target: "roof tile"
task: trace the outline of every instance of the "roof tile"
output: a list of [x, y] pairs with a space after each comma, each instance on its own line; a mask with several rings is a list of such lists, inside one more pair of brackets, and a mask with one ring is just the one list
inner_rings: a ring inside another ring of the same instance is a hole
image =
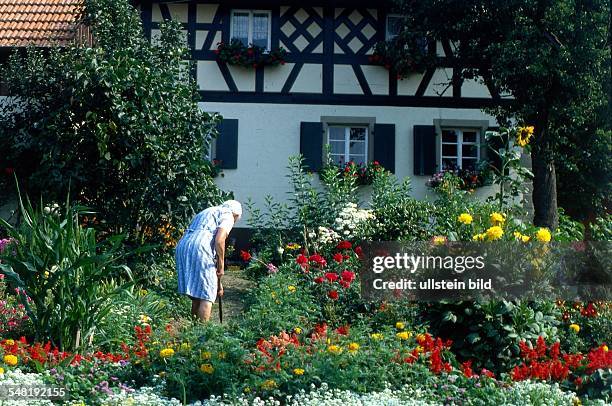
[[76, 34], [76, 29], [84, 9], [84, 0], [0, 0], [0, 47], [16, 47], [32, 45], [41, 46], [63, 45], [74, 39]]

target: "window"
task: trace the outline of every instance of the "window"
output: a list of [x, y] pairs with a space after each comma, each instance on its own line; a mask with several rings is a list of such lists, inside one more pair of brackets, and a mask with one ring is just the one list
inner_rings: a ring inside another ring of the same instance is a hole
[[357, 164], [363, 164], [367, 163], [368, 140], [368, 126], [352, 126], [330, 125], [328, 128], [328, 141], [330, 149], [330, 157], [332, 161], [341, 165], [351, 161]]
[[271, 11], [252, 10], [232, 10], [231, 27], [231, 39], [237, 39], [246, 46], [252, 45], [262, 47], [266, 49], [270, 49]]
[[389, 14], [386, 18], [386, 40], [392, 40], [396, 38], [400, 33], [402, 29], [403, 24], [404, 16], [397, 14]]
[[476, 170], [480, 156], [480, 135], [478, 130], [472, 129], [442, 129], [441, 155], [440, 153], [442, 170], [453, 170], [457, 169], [472, 170]]

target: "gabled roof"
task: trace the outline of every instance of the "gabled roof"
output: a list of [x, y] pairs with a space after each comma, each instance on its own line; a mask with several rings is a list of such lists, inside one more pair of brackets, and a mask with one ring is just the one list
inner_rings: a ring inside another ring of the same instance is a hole
[[0, 47], [22, 47], [30, 45], [43, 46], [64, 45], [74, 40], [78, 36], [80, 19], [84, 8], [84, 0], [0, 0]]

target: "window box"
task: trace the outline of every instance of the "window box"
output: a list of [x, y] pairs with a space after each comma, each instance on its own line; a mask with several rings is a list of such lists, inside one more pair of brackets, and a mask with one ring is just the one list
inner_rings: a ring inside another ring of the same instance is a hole
[[215, 52], [218, 56], [218, 60], [227, 64], [241, 66], [247, 68], [257, 68], [261, 66], [270, 66], [285, 65], [286, 50], [282, 48], [268, 52], [265, 48], [254, 45], [246, 46], [240, 40], [234, 39], [229, 44], [220, 42]]

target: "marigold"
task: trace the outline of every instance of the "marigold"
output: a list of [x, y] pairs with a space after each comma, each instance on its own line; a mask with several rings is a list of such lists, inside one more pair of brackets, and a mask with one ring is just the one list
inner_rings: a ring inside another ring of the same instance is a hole
[[403, 330], [405, 327], [405, 323], [401, 322], [396, 322], [395, 327], [400, 330]]
[[492, 241], [497, 240], [499, 240], [503, 235], [503, 230], [501, 227], [497, 226], [493, 226], [488, 229], [487, 228], [486, 235], [487, 239]]
[[608, 352], [609, 350], [608, 346], [606, 345], [602, 345], [601, 349], [602, 348], [604, 352]]
[[302, 333], [302, 329], [300, 327], [296, 327], [295, 329], [294, 327], [294, 331], [296, 334], [300, 334]]
[[210, 359], [212, 356], [211, 352], [205, 351], [201, 353], [201, 359], [206, 360]]
[[0, 375], [3, 375], [5, 372], [4, 368], [0, 367]]
[[330, 345], [329, 347], [328, 345], [327, 351], [334, 354], [339, 354], [342, 352], [342, 348], [340, 346], [336, 345]]
[[220, 359], [225, 359], [226, 357], [226, 353], [224, 352], [219, 352], [217, 356]]
[[505, 217], [502, 213], [494, 212], [490, 215], [490, 220], [493, 226], [498, 226], [504, 223], [505, 221]]
[[473, 241], [484, 241], [486, 236], [486, 234], [482, 233], [481, 233], [474, 235], [472, 238]]
[[159, 353], [162, 358], [168, 358], [174, 355], [175, 352], [174, 349], [170, 348], [164, 348]]
[[351, 352], [355, 352], [359, 350], [360, 346], [359, 344], [355, 342], [351, 342], [348, 346], [348, 350]]
[[304, 374], [304, 369], [300, 368], [295, 368], [293, 371], [294, 374], [298, 376], [300, 376]]
[[9, 346], [11, 346], [15, 344], [14, 340], [12, 339], [7, 339], [6, 341], [5, 339], [5, 344]]
[[419, 344], [423, 343], [426, 339], [426, 334], [420, 333], [415, 336], [416, 340]]
[[467, 213], [463, 213], [458, 216], [458, 221], [463, 224], [468, 225], [472, 224], [473, 218], [470, 214]]
[[8, 365], [13, 366], [17, 365], [18, 361], [18, 357], [12, 354], [6, 354], [3, 359], [4, 363]]
[[277, 383], [272, 379], [268, 379], [261, 384], [261, 388], [265, 390], [271, 390], [276, 388], [277, 387]]
[[580, 330], [580, 326], [577, 324], [570, 324], [568, 328], [576, 333], [578, 333]]
[[214, 367], [210, 364], [203, 364], [200, 366], [200, 370], [202, 373], [211, 374], [214, 372]]
[[301, 248], [301, 246], [299, 244], [295, 243], [290, 243], [286, 245], [286, 249], [292, 250], [296, 250]]
[[298, 289], [295, 286], [292, 285], [288, 286], [288, 288], [289, 292], [293, 293]]
[[550, 231], [546, 228], [541, 228], [536, 232], [535, 236], [537, 240], [543, 243], [547, 243], [551, 241], [551, 235]]
[[436, 245], [442, 245], [446, 243], [447, 239], [445, 236], [434, 236], [432, 240], [435, 246]]
[[372, 339], [378, 341], [383, 339], [383, 335], [380, 333], [372, 333], [370, 336]]
[[397, 338], [401, 340], [408, 340], [412, 335], [412, 333], [407, 331], [401, 331], [403, 332], [398, 332], [396, 335]]

